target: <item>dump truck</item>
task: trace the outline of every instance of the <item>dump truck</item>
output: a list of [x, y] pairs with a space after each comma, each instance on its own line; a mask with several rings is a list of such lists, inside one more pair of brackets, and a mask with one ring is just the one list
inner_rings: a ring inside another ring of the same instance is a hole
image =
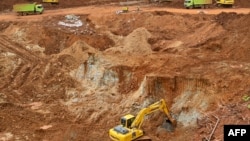
[[59, 0], [42, 0], [43, 3], [48, 3], [55, 4], [59, 4]]
[[19, 14], [17, 15], [21, 15], [36, 14], [42, 14], [44, 10], [43, 6], [41, 5], [43, 4], [31, 3], [27, 3], [25, 4], [17, 4], [13, 5], [13, 11], [17, 12]]
[[212, 4], [212, 0], [185, 0], [184, 3], [184, 7], [188, 8], [186, 9], [191, 9], [197, 7], [203, 8], [207, 8], [210, 7], [208, 6]]
[[216, 0], [216, 5], [219, 6], [228, 6], [232, 7], [233, 3], [234, 5], [234, 0]]

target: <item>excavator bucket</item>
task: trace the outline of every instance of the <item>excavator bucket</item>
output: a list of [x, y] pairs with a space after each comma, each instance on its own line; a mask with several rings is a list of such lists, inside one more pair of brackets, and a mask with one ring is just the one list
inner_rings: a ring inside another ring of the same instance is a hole
[[174, 124], [170, 122], [171, 121], [166, 119], [164, 123], [163, 121], [162, 128], [163, 128], [170, 132], [173, 132], [175, 128], [176, 125], [172, 125]]

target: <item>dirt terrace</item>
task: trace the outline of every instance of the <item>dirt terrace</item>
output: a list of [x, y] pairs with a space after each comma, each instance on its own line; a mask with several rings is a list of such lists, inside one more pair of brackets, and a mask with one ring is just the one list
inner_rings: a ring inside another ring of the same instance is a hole
[[[90, 6], [77, 9], [67, 9], [67, 13], [62, 10], [50, 10], [39, 16], [16, 17], [13, 13], [1, 14], [0, 33], [0, 139], [7, 140], [30, 140], [55, 141], [68, 140], [91, 141], [108, 141], [108, 130], [118, 124], [121, 116], [128, 113], [136, 114], [142, 108], [164, 97], [178, 123], [178, 125], [174, 132], [168, 132], [161, 127], [164, 116], [161, 112], [150, 115], [145, 121], [142, 128], [153, 141], [161, 141], [166, 139], [170, 141], [201, 140], [209, 138], [213, 129], [218, 121], [215, 132], [211, 135], [211, 140], [223, 140], [223, 124], [249, 124], [249, 101], [242, 99], [250, 96], [250, 64], [249, 60], [250, 46], [250, 14], [240, 14], [249, 13], [249, 9], [237, 9], [233, 12], [225, 12], [217, 13], [220, 9], [210, 10], [208, 14], [203, 12], [199, 14], [199, 10], [183, 11], [178, 13], [166, 11], [167, 9], [144, 7], [138, 12], [132, 11], [126, 14], [115, 14], [116, 7], [94, 7]], [[77, 15], [82, 23], [80, 27], [68, 27], [58, 24], [65, 21], [65, 15], [70, 13]], [[176, 12], [181, 9], [171, 9]]]

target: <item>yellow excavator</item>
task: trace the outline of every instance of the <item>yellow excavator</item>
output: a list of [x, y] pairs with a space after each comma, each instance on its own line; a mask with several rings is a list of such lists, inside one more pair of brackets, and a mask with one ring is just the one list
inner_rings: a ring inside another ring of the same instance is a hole
[[133, 141], [141, 139], [144, 134], [143, 129], [142, 131], [141, 126], [144, 120], [145, 115], [148, 115], [154, 112], [159, 110], [165, 113], [167, 117], [171, 124], [171, 126], [176, 127], [176, 120], [173, 118], [172, 117], [167, 107], [164, 99], [161, 99], [161, 100], [147, 107], [142, 109], [137, 115], [138, 116], [134, 116], [130, 114], [123, 116], [120, 121], [121, 123], [121, 124], [109, 130], [109, 134], [110, 138], [114, 141]]

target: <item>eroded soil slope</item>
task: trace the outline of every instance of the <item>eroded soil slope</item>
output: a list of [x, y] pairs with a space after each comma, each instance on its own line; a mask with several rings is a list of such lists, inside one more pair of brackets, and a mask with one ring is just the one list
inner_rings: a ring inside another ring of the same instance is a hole
[[250, 14], [223, 13], [216, 15], [199, 14], [195, 15], [170, 13], [165, 11], [154, 11], [152, 12], [134, 12], [117, 15], [115, 13], [98, 16], [94, 13], [87, 15], [77, 15], [83, 24], [78, 27], [66, 27], [58, 23], [65, 20], [65, 15], [57, 15], [43, 18], [43, 20], [28, 22], [20, 21], [0, 22], [0, 32], [0, 138], [6, 140], [51, 140], [55, 141], [68, 140], [91, 141], [108, 140], [108, 130], [118, 124], [120, 116], [129, 113], [136, 114], [140, 109], [162, 98], [166, 100], [168, 105], [179, 124], [174, 132], [168, 132], [161, 126], [164, 116], [161, 112], [155, 113], [148, 117], [142, 127], [148, 135], [155, 141], [160, 141], [166, 139], [174, 141], [195, 140], [207, 139], [218, 121], [218, 125], [211, 140], [222, 140], [223, 124], [249, 124], [249, 111], [247, 107], [250, 103], [241, 99], [250, 95], [250, 64], [249, 60], [250, 46]]

